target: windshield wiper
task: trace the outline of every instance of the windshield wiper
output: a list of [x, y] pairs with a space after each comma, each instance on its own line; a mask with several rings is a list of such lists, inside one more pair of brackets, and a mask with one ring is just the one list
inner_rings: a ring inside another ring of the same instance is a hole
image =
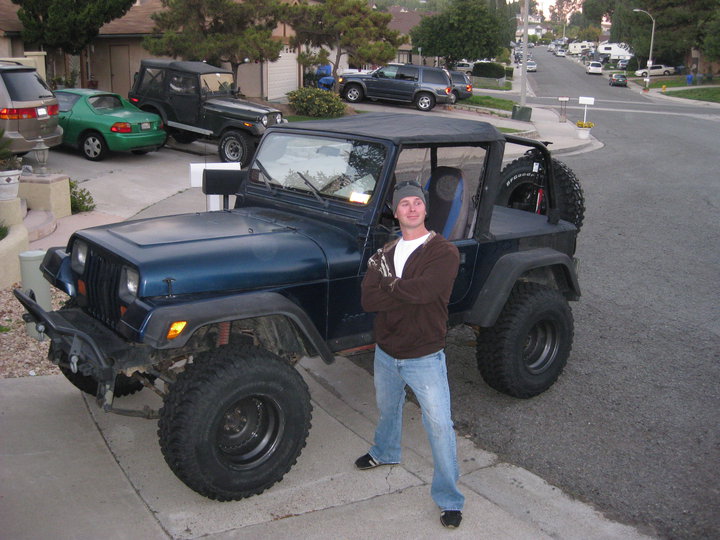
[[329, 207], [329, 201], [321, 196], [321, 192], [301, 173], [297, 172], [298, 176], [302, 179], [304, 183], [310, 187], [314, 196], [325, 208]]
[[255, 162], [260, 169], [260, 175], [268, 191], [273, 195], [277, 193], [276, 189], [273, 188], [269, 180], [272, 176], [268, 172], [261, 162], [256, 158]]

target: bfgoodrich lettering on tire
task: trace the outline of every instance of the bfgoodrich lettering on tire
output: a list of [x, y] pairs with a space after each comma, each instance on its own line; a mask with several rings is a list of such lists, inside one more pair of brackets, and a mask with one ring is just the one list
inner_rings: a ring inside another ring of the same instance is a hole
[[564, 369], [572, 347], [573, 333], [573, 316], [567, 301], [559, 291], [534, 283], [519, 283], [514, 288], [494, 327], [477, 329], [477, 362], [481, 375], [488, 385], [500, 392], [519, 398], [528, 398], [540, 394], [552, 386]]
[[172, 386], [160, 412], [159, 429], [160, 446], [166, 461], [175, 474], [189, 487], [205, 497], [222, 501], [236, 500], [260, 493], [280, 480], [295, 463], [306, 443], [311, 421], [311, 408], [309, 390], [297, 370], [280, 358], [267, 351], [252, 346], [232, 344], [197, 356]]

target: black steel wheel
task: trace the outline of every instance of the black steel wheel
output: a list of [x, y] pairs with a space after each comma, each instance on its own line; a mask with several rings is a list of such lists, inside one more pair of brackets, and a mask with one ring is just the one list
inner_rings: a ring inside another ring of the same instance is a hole
[[574, 324], [571, 310], [567, 301], [559, 291], [534, 283], [519, 283], [513, 290], [495, 326], [491, 328], [478, 328], [477, 333], [477, 362], [481, 375], [488, 385], [500, 392], [519, 398], [529, 398], [544, 392], [554, 384], [564, 369], [572, 347]]
[[[545, 215], [547, 211], [547, 204], [543, 179], [544, 173], [540, 159], [529, 155], [525, 155], [508, 164], [501, 172], [502, 182], [496, 200], [496, 204], [526, 211]], [[571, 222], [580, 230], [584, 221], [585, 204], [583, 191], [580, 182], [572, 170], [565, 163], [553, 158], [552, 162], [558, 197], [557, 205], [561, 219]]]
[[248, 345], [231, 344], [219, 349], [199, 354], [172, 386], [160, 412], [159, 435], [161, 449], [167, 463], [180, 480], [203, 496], [220, 501], [236, 500], [260, 493], [280, 480], [295, 463], [305, 445], [311, 422], [311, 406], [308, 388], [297, 370], [282, 359], [267, 351]]
[[106, 142], [100, 133], [94, 131], [88, 132], [83, 135], [80, 142], [80, 148], [85, 158], [92, 161], [101, 161], [107, 155], [108, 149]]
[[224, 162], [238, 162], [243, 166], [248, 164], [251, 156], [250, 147], [250, 143], [246, 134], [240, 131], [232, 130], [223, 134], [218, 146], [218, 151], [220, 159]]

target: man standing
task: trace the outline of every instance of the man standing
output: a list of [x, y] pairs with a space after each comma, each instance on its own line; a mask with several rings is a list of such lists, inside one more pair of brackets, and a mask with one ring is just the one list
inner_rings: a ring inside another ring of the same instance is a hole
[[374, 363], [374, 378], [377, 405], [380, 413], [374, 443], [369, 452], [356, 460], [355, 465], [362, 470], [399, 463], [401, 456], [402, 411], [405, 399], [405, 386], [409, 385], [417, 398], [422, 411], [423, 423], [431, 445], [434, 467], [431, 495], [441, 511], [441, 523], [447, 528], [456, 528], [461, 524], [464, 499], [457, 486], [459, 474], [456, 451], [456, 439], [451, 417], [450, 398], [444, 350], [448, 316], [447, 306], [459, 265], [458, 249], [439, 234], [426, 230], [426, 196], [420, 185], [413, 181], [397, 183], [392, 198], [394, 216], [399, 221], [402, 237], [387, 244], [369, 259], [367, 272], [362, 283], [362, 305], [367, 312], [376, 312], [374, 327], [376, 344]]

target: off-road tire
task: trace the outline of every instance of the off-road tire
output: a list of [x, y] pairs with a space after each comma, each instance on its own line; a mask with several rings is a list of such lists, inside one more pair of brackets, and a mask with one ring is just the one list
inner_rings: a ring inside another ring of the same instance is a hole
[[344, 92], [344, 96], [345, 100], [351, 103], [357, 103], [363, 100], [364, 96], [364, 93], [361, 86], [357, 84], [350, 84], [345, 88]]
[[182, 144], [189, 144], [199, 139], [200, 136], [191, 132], [184, 131], [171, 128], [169, 135], [173, 137], [176, 142]]
[[218, 145], [218, 152], [220, 159], [224, 162], [238, 162], [243, 166], [247, 165], [251, 159], [250, 143], [246, 134], [237, 130], [230, 130], [223, 134]]
[[529, 398], [544, 392], [554, 384], [564, 369], [572, 347], [573, 335], [573, 318], [571, 309], [567, 301], [559, 291], [534, 283], [519, 283], [514, 288], [494, 327], [476, 329], [477, 339], [476, 355], [478, 367], [482, 377], [489, 386], [502, 393], [519, 398]]
[[92, 161], [100, 161], [104, 159], [108, 152], [107, 144], [100, 133], [94, 131], [90, 131], [83, 134], [80, 141], [80, 150], [85, 158]]
[[[93, 377], [83, 374], [79, 371], [74, 374], [71, 369], [63, 365], [58, 365], [59, 369], [69, 382], [84, 393], [93, 396], [97, 396], [98, 382]], [[118, 374], [115, 380], [114, 393], [115, 397], [121, 397], [133, 394], [145, 388], [140, 381], [122, 374]], [[53, 348], [53, 344], [51, 343], [47, 358], [52, 359], [54, 355]], [[68, 358], [63, 351], [61, 362], [66, 363]]]
[[427, 92], [421, 92], [416, 96], [415, 103], [416, 108], [421, 111], [427, 112], [433, 109], [435, 105], [435, 99], [433, 95]]
[[[520, 209], [536, 213], [538, 190], [544, 188], [543, 181], [544, 173], [541, 165], [538, 171], [534, 172], [533, 168], [535, 163], [541, 164], [540, 159], [525, 155], [515, 160], [502, 169], [501, 174], [502, 180], [495, 204]], [[583, 191], [580, 182], [572, 170], [564, 163], [552, 157], [554, 174], [558, 199], [557, 204], [560, 218], [573, 223], [579, 231], [584, 221], [585, 204]], [[547, 213], [546, 197], [542, 200], [538, 213], [543, 214]]]
[[295, 463], [305, 445], [311, 423], [311, 406], [308, 388], [297, 370], [278, 356], [253, 346], [231, 344], [221, 348], [199, 354], [171, 387], [160, 413], [158, 433], [162, 452], [170, 468], [188, 487], [208, 498], [221, 501], [236, 500], [261, 493], [280, 480]]

